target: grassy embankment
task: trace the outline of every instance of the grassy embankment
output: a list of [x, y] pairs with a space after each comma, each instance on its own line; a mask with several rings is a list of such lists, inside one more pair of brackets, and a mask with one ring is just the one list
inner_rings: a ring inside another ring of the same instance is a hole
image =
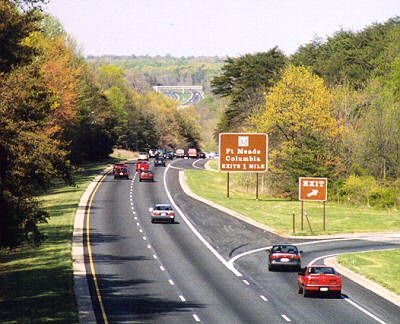
[[[236, 211], [267, 225], [288, 234], [292, 234], [292, 212], [296, 213], [297, 217], [296, 228], [300, 228], [301, 203], [297, 201], [289, 201], [263, 196], [256, 202], [254, 194], [244, 193], [243, 188], [232, 186], [230, 192], [231, 199], [226, 198], [226, 174], [206, 171], [185, 171], [188, 182], [193, 192], [212, 201]], [[369, 208], [359, 208], [327, 202], [327, 215], [328, 219], [326, 232], [322, 232], [322, 203], [305, 203], [305, 210], [310, 216], [312, 228], [316, 234], [364, 232], [387, 231], [387, 230], [396, 231], [400, 230], [400, 211], [392, 211]], [[339, 256], [339, 262], [345, 266], [373, 280], [394, 292], [400, 295], [400, 271], [398, 267], [400, 263], [400, 250], [386, 251], [381, 251]], [[307, 235], [311, 234], [305, 220], [305, 231], [296, 233], [302, 235]], [[231, 174], [232, 179], [239, 175]], [[212, 167], [217, 168], [215, 160]]]
[[[0, 314], [1, 323], [7, 324], [16, 323], [20, 324], [27, 323], [78, 323], [77, 311], [73, 291], [73, 277], [71, 251], [72, 247], [72, 236], [74, 216], [82, 194], [93, 178], [102, 170], [114, 160], [104, 161], [106, 162], [81, 165], [80, 170], [74, 177], [76, 186], [72, 187], [60, 184], [45, 194], [39, 197], [45, 209], [50, 215], [48, 223], [40, 226], [42, 233], [46, 235], [46, 240], [38, 247], [24, 246], [12, 251], [0, 251]], [[121, 151], [119, 157], [123, 157]]]
[[[393, 231], [400, 230], [400, 212], [398, 211], [369, 208], [354, 207], [327, 201], [326, 206], [327, 221], [325, 233], [323, 229], [323, 202], [304, 202], [304, 209], [309, 218], [313, 232], [311, 232], [306, 219], [304, 219], [304, 231], [300, 228], [301, 205], [300, 201], [292, 201], [260, 195], [258, 202], [255, 198], [255, 194], [244, 192], [243, 188], [236, 185], [230, 185], [230, 198], [226, 198], [226, 174], [213, 171], [184, 171], [189, 185], [196, 194], [240, 213], [287, 234], [293, 234], [292, 216], [294, 211], [296, 218], [296, 235], [327, 234], [385, 231]], [[231, 183], [239, 182], [236, 178], [239, 174], [230, 173]]]
[[400, 271], [399, 267], [400, 261], [400, 250], [391, 250], [389, 251], [382, 251], [368, 252], [353, 254], [342, 255], [338, 257], [338, 262], [342, 265], [357, 273], [358, 273], [392, 291], [399, 295], [400, 295]]

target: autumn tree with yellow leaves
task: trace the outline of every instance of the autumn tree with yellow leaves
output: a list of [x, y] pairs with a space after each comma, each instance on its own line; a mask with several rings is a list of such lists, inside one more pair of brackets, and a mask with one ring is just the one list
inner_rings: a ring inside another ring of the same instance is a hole
[[270, 137], [270, 142], [269, 162], [272, 180], [275, 187], [290, 195], [294, 195], [297, 191], [297, 179], [301, 176], [319, 176], [334, 179], [338, 177], [343, 170], [342, 161], [338, 148], [344, 129], [334, 116], [332, 107], [333, 99], [333, 94], [324, 84], [324, 80], [313, 74], [303, 67], [297, 67], [290, 65], [283, 71], [281, 80], [265, 95], [266, 105], [259, 111], [250, 117], [250, 121], [256, 131], [268, 133]]

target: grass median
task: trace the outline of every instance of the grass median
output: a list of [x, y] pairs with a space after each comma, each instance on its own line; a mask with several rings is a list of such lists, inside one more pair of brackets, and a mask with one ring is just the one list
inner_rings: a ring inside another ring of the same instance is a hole
[[[293, 234], [293, 212], [296, 217], [296, 235], [313, 235], [347, 233], [393, 231], [400, 231], [400, 212], [398, 211], [369, 208], [352, 207], [327, 201], [326, 206], [326, 231], [323, 231], [323, 202], [304, 202], [304, 210], [308, 217], [303, 220], [304, 227], [301, 231], [301, 202], [281, 199], [260, 195], [257, 201], [254, 193], [245, 192], [239, 188], [231, 187], [230, 192], [230, 198], [227, 198], [227, 175], [223, 173], [194, 170], [186, 170], [185, 175], [189, 186], [194, 193], [216, 203], [235, 211], [284, 233]], [[236, 174], [229, 175], [234, 178]]]
[[357, 273], [358, 273], [388, 289], [396, 294], [400, 295], [400, 270], [399, 266], [400, 262], [400, 249], [395, 250], [367, 252], [342, 255], [338, 257], [338, 262], [342, 265]]
[[38, 247], [24, 246], [12, 251], [0, 251], [0, 295], [1, 323], [7, 324], [16, 323], [79, 323], [73, 290], [73, 275], [71, 254], [73, 225], [76, 209], [83, 193], [94, 177], [109, 164], [114, 161], [110, 160], [106, 162], [81, 165], [74, 178], [76, 186], [67, 186], [60, 184], [45, 194], [40, 196], [44, 208], [50, 215], [48, 223], [40, 225], [40, 229], [46, 237], [45, 241]]

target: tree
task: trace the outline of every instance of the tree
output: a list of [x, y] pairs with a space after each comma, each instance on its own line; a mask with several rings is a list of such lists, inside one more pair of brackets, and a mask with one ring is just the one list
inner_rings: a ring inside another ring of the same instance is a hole
[[[22, 42], [23, 39], [29, 36], [32, 32], [40, 30], [40, 15], [38, 11], [33, 9], [23, 12], [16, 1], [0, 0], [0, 15], [1, 19], [0, 28], [0, 42], [1, 46], [0, 57], [0, 72], [9, 72], [13, 66], [21, 65], [29, 63], [32, 59], [36, 51]], [[25, 1], [28, 3], [33, 1]]]
[[211, 84], [213, 93], [222, 97], [230, 97], [230, 102], [229, 106], [217, 127], [217, 132], [240, 129], [243, 125], [243, 121], [257, 108], [263, 103], [264, 98], [263, 93], [275, 83], [279, 78], [281, 69], [286, 65], [286, 58], [282, 52], [275, 47], [267, 52], [254, 54], [248, 54], [238, 58], [228, 58], [225, 65], [223, 66], [221, 75], [213, 78]]
[[286, 192], [295, 194], [295, 185], [299, 176], [324, 176], [333, 179], [337, 179], [343, 170], [342, 162], [337, 145], [340, 141], [343, 129], [333, 115], [332, 104], [333, 96], [330, 90], [325, 87], [322, 79], [311, 73], [304, 67], [297, 67], [290, 65], [283, 72], [281, 78], [265, 97], [265, 106], [261, 111], [251, 116], [250, 120], [256, 130], [260, 132], [267, 132], [270, 136], [270, 169], [278, 178], [283, 176], [286, 181], [277, 181], [276, 185]]
[[71, 178], [66, 157], [67, 152], [61, 149], [61, 143], [55, 139], [51, 139], [45, 132], [54, 101], [51, 92], [46, 86], [46, 82], [40, 76], [40, 68], [34, 65], [28, 65], [14, 70], [0, 80], [0, 113], [2, 117], [0, 123], [0, 208], [2, 215], [0, 219], [0, 247], [15, 247], [24, 239], [37, 244], [41, 238], [37, 224], [46, 221], [47, 214], [41, 210], [38, 203], [33, 197], [37, 191], [48, 188], [56, 177], [61, 177], [71, 184]]

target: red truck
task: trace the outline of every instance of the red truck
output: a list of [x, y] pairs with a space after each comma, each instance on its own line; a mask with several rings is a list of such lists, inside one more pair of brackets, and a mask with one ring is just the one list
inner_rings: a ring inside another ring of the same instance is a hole
[[189, 148], [188, 151], [188, 157], [191, 158], [196, 158], [198, 157], [197, 150], [194, 148]]
[[150, 166], [148, 161], [139, 160], [136, 165], [136, 171], [139, 172], [143, 171], [144, 170], [148, 170]]
[[312, 292], [318, 292], [329, 293], [333, 294], [337, 297], [341, 297], [342, 281], [339, 275], [334, 268], [323, 265], [314, 265], [302, 268], [298, 275], [298, 293], [306, 297]]

